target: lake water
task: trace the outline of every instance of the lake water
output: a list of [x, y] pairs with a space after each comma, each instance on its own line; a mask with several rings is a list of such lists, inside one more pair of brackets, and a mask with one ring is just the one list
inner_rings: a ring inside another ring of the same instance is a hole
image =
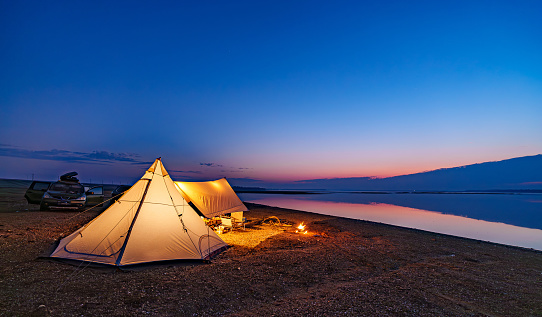
[[542, 250], [542, 194], [389, 194], [333, 193], [298, 195], [266, 194], [240, 193], [240, 197], [243, 201], [279, 207], [313, 212], [317, 213], [389, 224], [504, 244]]

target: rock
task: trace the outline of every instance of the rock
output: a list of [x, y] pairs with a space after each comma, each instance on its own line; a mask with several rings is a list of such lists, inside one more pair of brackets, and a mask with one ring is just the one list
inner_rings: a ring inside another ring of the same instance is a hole
[[43, 316], [47, 316], [48, 315], [48, 311], [46, 306], [42, 304], [43, 305], [39, 305], [39, 307], [35, 310], [32, 312], [31, 316], [39, 317]]

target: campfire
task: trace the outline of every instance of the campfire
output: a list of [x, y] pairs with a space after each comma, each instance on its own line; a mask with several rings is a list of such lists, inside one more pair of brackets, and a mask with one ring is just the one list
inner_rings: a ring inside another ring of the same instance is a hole
[[306, 229], [305, 231], [306, 225], [305, 226], [303, 221], [302, 223], [298, 225], [300, 226], [295, 227], [298, 229], [294, 232], [296, 233], [300, 233], [307, 234], [308, 232]]

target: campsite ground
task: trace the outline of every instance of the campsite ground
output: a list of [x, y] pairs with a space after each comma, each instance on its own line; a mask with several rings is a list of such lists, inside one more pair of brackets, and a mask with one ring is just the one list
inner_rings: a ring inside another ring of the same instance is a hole
[[[47, 251], [56, 239], [73, 231], [100, 213], [94, 210], [82, 214], [74, 212], [41, 212], [31, 205], [26, 204], [15, 188], [0, 188], [0, 316], [34, 315], [39, 316], [107, 315], [246, 316], [333, 316], [337, 315], [358, 316], [412, 315], [421, 316], [542, 316], [542, 253], [534, 251], [368, 222], [249, 204], [250, 211], [245, 214], [256, 225], [220, 236], [232, 246], [208, 264], [194, 265], [157, 266], [128, 272], [80, 267], [36, 259]], [[294, 226], [303, 221], [308, 225], [308, 234], [295, 233]], [[282, 220], [280, 225], [259, 223], [272, 215]]]

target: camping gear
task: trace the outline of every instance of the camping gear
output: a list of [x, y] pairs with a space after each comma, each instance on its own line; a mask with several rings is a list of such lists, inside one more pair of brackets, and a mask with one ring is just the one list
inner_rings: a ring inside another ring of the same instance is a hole
[[67, 259], [117, 266], [123, 266], [153, 262], [175, 260], [207, 260], [214, 254], [228, 246], [214, 231], [209, 228], [182, 196], [162, 164], [159, 157], [146, 172], [143, 177], [128, 190], [112, 205], [92, 221], [60, 241], [59, 245], [51, 255], [52, 258]]
[[75, 171], [73, 172], [66, 173], [60, 176], [60, 180], [62, 181], [69, 182], [73, 182], [77, 183], [80, 181], [75, 177], [79, 174]]
[[225, 178], [212, 181], [198, 182], [175, 182], [175, 184], [183, 196], [185, 200], [191, 204], [201, 215], [207, 218], [232, 213], [241, 212], [240, 216], [242, 219], [242, 211], [249, 211], [236, 194]]

